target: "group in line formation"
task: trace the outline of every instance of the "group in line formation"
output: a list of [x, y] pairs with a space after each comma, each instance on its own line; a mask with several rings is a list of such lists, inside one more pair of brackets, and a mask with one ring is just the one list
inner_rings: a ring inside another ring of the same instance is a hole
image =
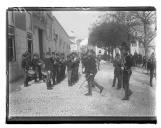
[[[127, 51], [126, 51], [123, 56], [123, 57], [118, 53], [117, 53], [115, 58], [113, 62], [114, 70], [114, 76], [113, 83], [112, 87], [115, 87], [116, 79], [118, 80], [117, 89], [121, 89], [121, 87], [123, 87], [125, 91], [125, 95], [123, 99], [124, 100], [128, 100], [132, 93], [132, 92], [129, 87], [129, 83], [132, 72], [131, 67], [133, 66], [137, 66], [138, 62], [139, 62], [139, 65], [141, 65], [141, 61], [140, 60], [138, 61], [135, 57], [137, 57], [136, 54], [133, 56]], [[156, 62], [155, 58], [154, 53], [152, 53], [149, 59], [147, 64], [150, 72], [150, 85], [152, 88], [152, 82], [156, 68]], [[142, 66], [146, 65], [145, 64], [144, 60]], [[135, 58], [135, 60], [133, 59]]]
[[[100, 85], [95, 81], [95, 77], [100, 67], [101, 56], [100, 55], [96, 56], [96, 53], [92, 50], [88, 50], [88, 51], [80, 56], [79, 55], [78, 53], [74, 53], [74, 52], [66, 56], [64, 54], [60, 54], [53, 52], [52, 53], [48, 52], [45, 55], [41, 60], [38, 54], [34, 54], [31, 60], [31, 55], [29, 52], [25, 52], [23, 55], [22, 63], [22, 67], [24, 70], [25, 75], [24, 86], [28, 86], [28, 82], [34, 79], [36, 83], [37, 82], [41, 80], [45, 81], [48, 89], [52, 89], [56, 84], [61, 82], [65, 77], [66, 72], [67, 70], [68, 80], [68, 86], [73, 86], [79, 79], [79, 66], [81, 61], [82, 66], [82, 70], [85, 75], [86, 80], [88, 83], [88, 92], [84, 95], [89, 96], [93, 95], [92, 94], [92, 89], [93, 87], [97, 87], [100, 91], [101, 94], [104, 88], [104, 87]], [[136, 66], [138, 63], [141, 64], [141, 61], [137, 58], [136, 54], [132, 56], [129, 52], [130, 51], [126, 49], [124, 50], [123, 50], [121, 56], [118, 52], [113, 60], [114, 72], [114, 77], [112, 87], [115, 87], [116, 81], [117, 80], [118, 80], [117, 89], [119, 89], [123, 88], [125, 93], [125, 94], [122, 100], [129, 100], [129, 99], [132, 94], [132, 92], [129, 86], [130, 76], [131, 78], [132, 72], [132, 66]], [[154, 74], [156, 66], [155, 67], [156, 63], [155, 59], [154, 54], [153, 52], [146, 66], [148, 65], [149, 66], [150, 74], [150, 86], [152, 86], [152, 81]], [[144, 56], [143, 59], [142, 64], [144, 68], [145, 63]]]
[[79, 57], [77, 53], [72, 53], [67, 56], [67, 60], [63, 53], [57, 54], [59, 53], [51, 52], [53, 53], [48, 52], [44, 55], [42, 59], [40, 58], [38, 54], [34, 53], [32, 58], [31, 55], [29, 52], [25, 52], [22, 57], [22, 67], [24, 71], [24, 77], [25, 75], [24, 81], [24, 85], [26, 88], [29, 84], [27, 83], [32, 80], [35, 80], [35, 82], [38, 82], [42, 80], [45, 82], [46, 82], [47, 88], [48, 89], [52, 89], [56, 84], [61, 82], [66, 76], [66, 67], [68, 72], [68, 77], [70, 77], [68, 81], [69, 82], [69, 86], [71, 86], [77, 82], [79, 78], [78, 71], [80, 61]]

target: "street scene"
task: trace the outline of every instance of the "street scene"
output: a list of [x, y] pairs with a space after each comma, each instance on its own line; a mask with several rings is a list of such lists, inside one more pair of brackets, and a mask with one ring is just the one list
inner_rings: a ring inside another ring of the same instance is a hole
[[155, 40], [157, 27], [156, 24], [156, 14], [155, 10], [145, 11], [66, 11], [51, 11], [47, 10], [37, 11], [25, 10], [25, 8], [10, 8], [7, 12], [8, 23], [7, 24], [7, 44], [8, 52], [7, 56], [8, 64], [8, 76], [9, 80], [8, 89], [8, 108], [9, 118], [14, 117], [36, 117], [47, 116], [51, 117], [62, 116], [126, 116], [133, 117], [137, 116], [144, 117], [155, 117], [155, 105], [156, 79], [157, 75], [156, 70], [156, 57], [155, 50], [156, 44]]

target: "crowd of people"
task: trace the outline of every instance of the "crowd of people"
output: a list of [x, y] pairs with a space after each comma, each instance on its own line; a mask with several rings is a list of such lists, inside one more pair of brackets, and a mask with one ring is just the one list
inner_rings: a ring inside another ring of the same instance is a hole
[[[40, 58], [40, 57], [37, 53], [33, 54], [33, 58], [29, 52], [25, 52], [22, 57], [22, 67], [24, 70], [24, 77], [25, 75], [24, 85], [25, 87], [28, 86], [28, 82], [31, 80], [35, 80], [35, 82], [38, 82], [42, 80], [46, 82], [47, 86], [48, 89], [52, 89], [54, 85], [61, 82], [65, 77], [66, 71], [66, 67], [68, 72], [68, 77], [70, 73], [70, 77], [71, 76], [68, 81], [69, 81], [69, 86], [73, 85], [74, 84], [78, 81], [78, 75], [79, 59], [78, 54], [74, 53], [69, 54], [67, 57], [67, 59], [64, 53], [46, 52], [48, 53], [44, 54], [43, 58]], [[73, 64], [70, 64], [70, 60], [71, 62]]]
[[150, 80], [149, 82], [151, 87], [153, 86], [152, 81], [155, 73], [156, 67], [156, 62], [155, 58], [154, 53], [152, 53], [148, 60], [148, 62], [145, 56], [143, 58], [141, 55], [137, 55], [136, 53], [132, 56], [128, 51], [124, 51], [123, 56], [121, 56], [118, 52], [116, 55], [113, 62], [114, 70], [114, 77], [112, 87], [115, 87], [116, 79], [118, 80], [117, 87], [117, 89], [121, 89], [121, 87], [123, 87], [125, 91], [125, 95], [123, 99], [124, 100], [128, 100], [130, 96], [132, 93], [131, 89], [130, 91], [129, 83], [132, 72], [131, 67], [134, 66], [139, 66], [146, 68], [150, 71]]
[[147, 74], [150, 70], [151, 68], [151, 60], [153, 55], [154, 57], [154, 53], [152, 53], [152, 55], [148, 57], [146, 56], [142, 56], [141, 54], [137, 54], [135, 51], [134, 55], [131, 55], [133, 63], [134, 68], [135, 67], [139, 67], [139, 66], [147, 70]]
[[[46, 81], [47, 89], [52, 89], [56, 84], [61, 82], [66, 76], [66, 72], [67, 70], [68, 82], [68, 86], [72, 86], [79, 81], [79, 68], [80, 62], [82, 65], [82, 71], [85, 75], [86, 80], [88, 83], [88, 93], [84, 95], [88, 96], [92, 95], [92, 89], [93, 87], [97, 87], [100, 91], [101, 94], [104, 88], [104, 87], [98, 84], [94, 79], [96, 74], [99, 69], [100, 71], [100, 63], [101, 57], [100, 55], [96, 56], [96, 53], [92, 50], [88, 50], [87, 52], [83, 54], [83, 52], [80, 57], [79, 54], [74, 52], [69, 54], [66, 56], [62, 53], [48, 52], [44, 54], [43, 58], [40, 58], [38, 54], [34, 53], [32, 58], [30, 52], [25, 52], [22, 57], [22, 67], [24, 70], [25, 75], [24, 86], [28, 86], [28, 82], [31, 80], [35, 80], [35, 82], [40, 82], [38, 81], [43, 80], [45, 83]], [[151, 57], [150, 57], [147, 62], [147, 58], [137, 54], [131, 55], [128, 50], [123, 50], [122, 55], [121, 55], [117, 52], [116, 56], [113, 61], [114, 71], [114, 77], [112, 87], [115, 87], [116, 80], [118, 80], [117, 90], [123, 88], [125, 92], [125, 97], [124, 95], [123, 100], [129, 100], [129, 98], [132, 94], [132, 91], [130, 90], [129, 83], [132, 72], [131, 67], [140, 65], [144, 68], [148, 68], [150, 72], [150, 86], [153, 86], [152, 83], [156, 66], [156, 62], [155, 60], [154, 53], [152, 53]]]

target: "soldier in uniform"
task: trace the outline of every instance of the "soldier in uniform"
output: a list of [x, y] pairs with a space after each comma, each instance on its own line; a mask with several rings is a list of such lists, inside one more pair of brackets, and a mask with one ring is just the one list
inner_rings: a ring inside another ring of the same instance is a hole
[[156, 61], [154, 55], [154, 54], [153, 52], [150, 58], [149, 66], [150, 74], [150, 85], [152, 88], [153, 84], [152, 86], [152, 81], [153, 79], [156, 66]]
[[88, 83], [88, 93], [84, 94], [87, 96], [93, 95], [92, 94], [92, 86], [96, 87], [100, 89], [100, 94], [103, 90], [103, 87], [98, 84], [94, 79], [95, 75], [96, 75], [97, 71], [96, 59], [94, 55], [94, 53], [91, 49], [91, 51], [88, 51], [88, 55], [86, 59], [85, 60], [85, 69], [86, 79]]
[[57, 71], [56, 73], [57, 69], [57, 62], [55, 54], [55, 52], [52, 52], [52, 60], [51, 58], [52, 64], [52, 75], [53, 85], [57, 84], [56, 83], [56, 77], [57, 73], [56, 75]]
[[118, 80], [117, 89], [121, 89], [121, 85], [122, 81], [121, 83], [122, 79], [121, 81], [122, 75], [122, 69], [121, 71], [122, 61], [119, 53], [117, 53], [115, 58], [113, 62], [114, 70], [114, 76], [113, 83], [112, 87], [114, 87], [116, 82], [116, 78]]
[[61, 79], [61, 58], [59, 53], [57, 56], [57, 83], [60, 83]]
[[72, 57], [73, 56], [69, 55], [67, 57], [67, 65], [68, 79], [68, 86], [72, 86], [72, 64], [73, 66]]
[[38, 82], [37, 78], [40, 80], [42, 79], [41, 69], [42, 61], [40, 59], [38, 54], [36, 52], [33, 56], [32, 62], [33, 64], [33, 70], [35, 70], [37, 76], [36, 80], [35, 78], [35, 82]]
[[121, 100], [129, 100], [130, 95], [131, 97], [132, 92], [129, 87], [129, 83], [132, 72], [131, 68], [132, 66], [132, 59], [127, 50], [125, 50], [124, 53], [124, 64], [123, 65], [125, 66], [122, 67], [123, 71], [123, 89], [124, 87], [125, 94], [124, 98]]
[[[29, 52], [27, 50], [22, 56], [22, 61], [21, 65], [24, 71], [24, 87], [27, 87], [28, 85], [29, 80], [30, 82], [31, 77], [30, 77], [28, 72], [31, 68], [32, 70], [33, 65], [31, 60], [31, 56]], [[36, 79], [36, 75], [35, 77], [32, 79]], [[34, 74], [33, 75], [34, 77]]]
[[53, 70], [52, 64], [51, 55], [49, 51], [48, 53], [47, 51], [46, 56], [44, 59], [44, 70], [46, 73], [46, 81], [47, 89], [52, 89], [52, 87], [53, 87], [51, 83], [52, 75], [52, 68]]
[[62, 69], [62, 79], [66, 78], [65, 77], [66, 65], [66, 61], [64, 53], [62, 55], [62, 64], [63, 62]]

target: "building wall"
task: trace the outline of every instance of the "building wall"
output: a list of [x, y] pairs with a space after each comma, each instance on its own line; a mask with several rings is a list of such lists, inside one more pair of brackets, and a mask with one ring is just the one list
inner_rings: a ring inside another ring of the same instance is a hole
[[[12, 61], [9, 61], [9, 81], [12, 81], [18, 79], [18, 78], [23, 76], [23, 71], [21, 67], [22, 55], [27, 48], [27, 40], [26, 36], [27, 32], [27, 28], [26, 30], [22, 30], [22, 29], [17, 27], [15, 24], [15, 20], [14, 13], [11, 11], [9, 11], [8, 14], [8, 25], [10, 25], [14, 27], [15, 47], [15, 57], [16, 59]], [[25, 21], [28, 17], [26, 15]], [[28, 13], [25, 14], [28, 15]]]
[[[25, 25], [23, 24], [18, 24], [20, 22], [17, 22], [18, 25], [19, 26], [23, 28], [19, 28], [15, 25], [15, 21], [14, 12], [13, 15], [11, 10], [8, 14], [8, 25], [14, 26], [15, 44], [15, 52], [16, 60], [12, 61], [9, 61], [9, 81], [13, 81], [21, 77], [23, 77], [23, 71], [21, 67], [22, 58], [22, 54], [28, 49], [27, 40], [27, 33], [31, 33], [32, 34], [33, 48], [32, 54], [35, 53], [36, 53], [40, 54], [39, 35], [39, 31], [37, 30], [41, 29], [42, 31], [43, 44], [42, 48], [44, 53], [48, 52], [50, 47], [51, 52], [55, 51], [56, 52], [64, 52], [65, 54], [66, 55], [70, 53], [70, 40], [67, 34], [59, 23], [56, 19], [56, 18], [51, 15], [50, 16], [51, 20], [49, 20], [48, 13], [49, 12], [43, 12], [42, 15], [47, 21], [42, 22], [39, 18], [39, 17], [34, 16], [32, 11], [30, 12], [25, 12], [25, 23], [26, 21], [25, 27], [21, 25]], [[55, 32], [58, 36], [58, 40], [56, 41], [54, 40], [55, 34]], [[51, 34], [49, 38], [49, 33]], [[16, 15], [18, 15], [17, 13], [16, 11]], [[48, 27], [49, 31], [47, 29]], [[61, 44], [60, 42], [61, 40]]]

